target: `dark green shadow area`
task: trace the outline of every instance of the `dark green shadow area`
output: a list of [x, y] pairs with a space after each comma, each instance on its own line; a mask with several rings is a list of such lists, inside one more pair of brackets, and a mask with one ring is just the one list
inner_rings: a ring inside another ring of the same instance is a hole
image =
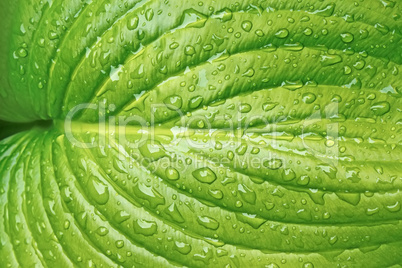
[[53, 122], [51, 121], [37, 121], [29, 123], [16, 123], [4, 121], [0, 120], [0, 141], [17, 133], [29, 130], [33, 128], [42, 128], [46, 129], [50, 128], [53, 124]]

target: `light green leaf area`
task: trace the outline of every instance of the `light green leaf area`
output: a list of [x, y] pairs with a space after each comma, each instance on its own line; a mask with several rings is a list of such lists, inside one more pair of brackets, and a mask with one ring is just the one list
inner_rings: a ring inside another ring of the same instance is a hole
[[402, 6], [398, 0], [331, 1], [305, 0], [274, 1], [268, 0], [231, 1], [153, 0], [53, 1], [19, 0], [12, 4], [0, 3], [2, 20], [0, 54], [0, 246], [0, 267], [387, 267], [400, 267], [402, 263], [402, 69]]

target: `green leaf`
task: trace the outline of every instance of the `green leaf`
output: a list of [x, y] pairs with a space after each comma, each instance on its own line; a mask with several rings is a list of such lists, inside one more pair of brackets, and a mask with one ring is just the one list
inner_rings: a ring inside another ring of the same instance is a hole
[[5, 27], [1, 27], [0, 64], [0, 192], [0, 259], [4, 267], [241, 267], [388, 267], [402, 265], [402, 211], [401, 207], [402, 171], [402, 49], [401, 4], [390, 0], [338, 1], [200, 1], [119, 0], [97, 1], [51, 1], [21, 0], [13, 4], [0, 3], [0, 10]]

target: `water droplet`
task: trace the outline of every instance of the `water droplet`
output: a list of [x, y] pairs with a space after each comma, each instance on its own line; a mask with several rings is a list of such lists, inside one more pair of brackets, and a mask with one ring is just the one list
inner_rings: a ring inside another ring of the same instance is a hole
[[148, 221], [143, 219], [139, 219], [135, 221], [134, 220], [133, 227], [135, 232], [139, 234], [141, 234], [145, 236], [151, 236], [157, 233], [157, 227], [156, 223], [152, 221]]
[[396, 2], [395, 1], [387, 0], [381, 0], [381, 4], [382, 3], [384, 7], [388, 7], [391, 8], [395, 7]]
[[241, 196], [246, 202], [251, 204], [255, 204], [256, 200], [256, 193], [251, 189], [247, 186], [243, 184], [239, 184], [238, 187], [238, 191], [239, 191]]
[[197, 221], [198, 223], [208, 229], [215, 230], [219, 228], [219, 222], [212, 218], [207, 216], [198, 216]]
[[282, 82], [281, 86], [286, 89], [293, 91], [294, 91], [303, 87], [303, 82], [301, 80], [291, 81], [287, 80], [283, 82]]
[[165, 204], [165, 198], [158, 192], [152, 187], [149, 187], [142, 183], [138, 183], [133, 189], [135, 196], [144, 200], [148, 201], [149, 205], [153, 208], [156, 208], [157, 206]]
[[124, 247], [124, 241], [122, 240], [118, 240], [115, 242], [115, 246], [118, 248], [120, 248]]
[[330, 165], [326, 164], [321, 164], [317, 166], [316, 169], [321, 169], [330, 179], [334, 179], [336, 178], [337, 170], [336, 168]]
[[359, 204], [360, 200], [360, 193], [343, 193], [339, 192], [335, 194], [339, 197], [338, 198], [350, 204], [355, 205], [355, 206]]
[[309, 104], [313, 103], [316, 99], [316, 95], [312, 93], [304, 93], [302, 96], [302, 101], [307, 104]]
[[118, 223], [120, 224], [121, 223], [127, 220], [132, 216], [126, 212], [127, 211], [121, 210], [117, 212], [116, 212], [113, 217], [113, 220]]
[[98, 204], [103, 205], [107, 203], [109, 199], [109, 191], [107, 186], [100, 181], [97, 177], [93, 176], [91, 176], [88, 182], [87, 189], [89, 194]]
[[188, 44], [185, 48], [185, 55], [192, 56], [196, 53], [195, 48], [193, 46], [189, 45]]
[[214, 182], [217, 178], [216, 174], [208, 167], [204, 167], [196, 170], [192, 172], [192, 175], [199, 181], [203, 183], [207, 183], [210, 184]]
[[247, 20], [245, 21], [243, 21], [241, 25], [242, 29], [247, 32], [250, 32], [253, 26], [252, 22]]
[[306, 36], [310, 36], [313, 32], [312, 29], [307, 27], [303, 32]]
[[263, 37], [264, 36], [264, 32], [260, 29], [259, 29], [255, 31], [255, 34], [260, 37]]
[[262, 107], [263, 110], [266, 111], [266, 112], [271, 110], [275, 108], [279, 103], [267, 102], [268, 103], [264, 103]]
[[235, 202], [235, 207], [240, 208], [243, 206], [243, 203], [239, 200]]
[[242, 74], [244, 75], [241, 76], [249, 77], [253, 77], [255, 73], [255, 70], [252, 68], [248, 68], [246, 72]]
[[284, 29], [281, 29], [277, 32], [275, 34], [276, 37], [282, 39], [286, 38], [287, 36], [288, 38], [289, 32], [287, 29], [283, 28]]
[[381, 116], [389, 112], [391, 107], [389, 103], [385, 101], [384, 102], [380, 102], [373, 104], [370, 108], [373, 113], [378, 116]]
[[49, 31], [48, 35], [49, 39], [50, 40], [54, 40], [59, 38], [58, 34], [57, 33], [53, 31]]
[[27, 57], [28, 53], [28, 51], [24, 48], [19, 48], [17, 51], [17, 53], [18, 57], [23, 58]]
[[70, 225], [70, 221], [69, 220], [65, 220], [64, 225], [63, 224], [64, 229], [69, 229]]
[[329, 238], [329, 243], [330, 245], [334, 245], [338, 240], [338, 238], [336, 235]]
[[244, 155], [246, 152], [248, 148], [247, 144], [244, 143], [242, 144], [236, 149], [236, 153], [239, 155]]
[[239, 107], [239, 112], [243, 113], [247, 113], [251, 111], [252, 108], [250, 104], [244, 103], [246, 104], [241, 104]]
[[344, 74], [349, 75], [352, 71], [352, 70], [349, 66], [345, 65], [344, 68]]
[[236, 213], [236, 216], [237, 220], [238, 220], [245, 223], [249, 225], [255, 229], [257, 229], [266, 222], [266, 220], [258, 217], [257, 215], [244, 213]]
[[147, 21], [151, 21], [154, 16], [154, 12], [153, 9], [149, 8], [150, 9], [147, 9], [145, 13], [145, 17]]
[[190, 109], [195, 109], [199, 107], [203, 101], [203, 97], [201, 96], [197, 96], [192, 98], [191, 98], [189, 102], [189, 104], [188, 104]]
[[222, 21], [220, 22], [226, 22], [232, 19], [233, 15], [232, 11], [230, 9], [226, 8], [216, 14], [214, 17], [218, 18]]
[[180, 177], [179, 173], [176, 169], [172, 167], [168, 167], [165, 171], [165, 174], [168, 179], [174, 181], [179, 179]]
[[133, 30], [137, 28], [138, 26], [139, 20], [138, 16], [134, 15], [134, 16], [129, 18], [127, 21], [127, 27], [129, 30]]
[[329, 66], [342, 62], [342, 57], [338, 55], [334, 54], [336, 55], [321, 55], [321, 59], [320, 61], [322, 66], [325, 67]]
[[191, 8], [184, 11], [182, 16], [181, 19], [181, 27], [179, 28], [187, 27], [196, 28], [200, 28], [204, 27], [207, 19], [207, 17], [203, 14], [192, 8]]
[[344, 33], [340, 35], [343, 42], [346, 43], [351, 43], [354, 39], [354, 38], [353, 34], [349, 33]]
[[145, 74], [144, 69], [144, 64], [139, 64], [141, 65], [137, 66], [135, 70], [131, 73], [130, 72], [130, 77], [133, 79], [139, 79], [143, 78]]
[[218, 190], [213, 190], [209, 189], [208, 192], [209, 195], [218, 200], [222, 199], [223, 197], [223, 193], [222, 191], [217, 189]]
[[313, 11], [315, 12], [311, 12], [311, 14], [314, 14], [325, 17], [331, 17], [334, 12], [336, 6], [335, 3], [330, 3], [324, 9]]
[[394, 204], [386, 206], [386, 209], [391, 212], [396, 213], [394, 212], [399, 212], [401, 209], [401, 203], [398, 201]]
[[331, 139], [326, 139], [325, 142], [325, 146], [328, 147], [333, 147], [335, 145], [335, 141]]
[[144, 144], [139, 147], [139, 150], [145, 159], [143, 159], [147, 162], [151, 162], [156, 161], [166, 156], [165, 150], [161, 144], [159, 143], [161, 142], [154, 140], [156, 141], [148, 141], [144, 142]]
[[164, 99], [164, 104], [169, 108], [167, 109], [173, 110], [177, 110], [181, 108], [183, 102], [181, 97], [177, 95], [173, 95]]
[[307, 262], [303, 264], [303, 268], [314, 268], [314, 266], [311, 262]]
[[272, 170], [274, 170], [278, 169], [282, 167], [282, 163], [283, 164], [281, 159], [279, 159], [273, 158], [275, 159], [271, 159], [264, 162], [263, 165], [268, 168]]
[[174, 203], [173, 203], [163, 211], [172, 219], [172, 220], [178, 223], [184, 223], [185, 221], [176, 204]]
[[179, 47], [179, 43], [175, 42], [174, 42], [170, 44], [169, 47], [171, 49], [175, 49]]
[[104, 236], [108, 234], [109, 232], [109, 230], [105, 227], [102, 226], [100, 227], [96, 230], [96, 233], [100, 236]]
[[377, 207], [373, 208], [367, 208], [366, 210], [366, 214], [369, 216], [371, 216], [379, 212], [379, 208]]
[[186, 255], [190, 253], [191, 249], [191, 245], [188, 244], [183, 242], [175, 241], [175, 249], [180, 253], [184, 255]]
[[353, 66], [354, 68], [358, 70], [362, 70], [363, 69], [365, 65], [365, 61], [364, 60], [360, 60], [356, 62]]
[[290, 181], [291, 181], [296, 178], [296, 176], [295, 172], [291, 169], [284, 169], [282, 179], [283, 177], [283, 180], [287, 182]]
[[60, 192], [61, 194], [61, 196], [64, 202], [67, 203], [71, 202], [73, 199], [72, 200], [72, 195], [71, 191], [69, 187], [62, 187]]
[[384, 35], [385, 35], [389, 32], [389, 28], [385, 25], [378, 23], [377, 22], [374, 26], [378, 31]]

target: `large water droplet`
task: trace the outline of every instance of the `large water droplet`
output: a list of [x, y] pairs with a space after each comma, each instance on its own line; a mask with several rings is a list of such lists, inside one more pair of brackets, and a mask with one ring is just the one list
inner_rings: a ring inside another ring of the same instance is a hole
[[252, 22], [247, 20], [245, 21], [243, 21], [241, 25], [242, 29], [247, 32], [250, 32], [253, 26]]
[[250, 225], [251, 226], [255, 229], [257, 229], [263, 224], [267, 221], [266, 220], [258, 217], [257, 215], [244, 213], [236, 213], [236, 219], [240, 221]]
[[280, 29], [279, 31], [275, 33], [275, 36], [278, 38], [283, 39], [287, 37], [288, 37], [289, 33], [289, 31], [288, 30], [284, 28], [285, 29]]
[[88, 182], [87, 188], [89, 193], [90, 197], [94, 199], [98, 204], [103, 205], [107, 203], [109, 199], [109, 191], [107, 186], [100, 181], [97, 177], [93, 176], [91, 176]]
[[256, 200], [256, 193], [251, 189], [247, 186], [243, 184], [239, 184], [238, 187], [238, 191], [239, 191], [241, 196], [246, 202], [251, 204], [255, 204]]
[[216, 174], [208, 167], [204, 167], [196, 170], [192, 172], [192, 174], [197, 180], [201, 182], [210, 184], [214, 182], [217, 178]]
[[378, 116], [381, 116], [389, 112], [391, 107], [389, 103], [385, 101], [384, 102], [380, 102], [373, 104], [370, 108], [373, 113]]
[[144, 219], [139, 219], [135, 221], [134, 222], [133, 227], [135, 232], [139, 234], [141, 234], [145, 236], [151, 236], [157, 233], [157, 226], [155, 222], [151, 221], [143, 220]]
[[334, 54], [336, 55], [321, 55], [321, 59], [320, 61], [322, 66], [325, 67], [329, 66], [342, 62], [342, 57], [338, 55]]
[[185, 52], [184, 50], [185, 55], [192, 56], [196, 53], [196, 51], [194, 47], [190, 45], [189, 45], [185, 47]]
[[127, 220], [132, 216], [126, 212], [127, 211], [121, 210], [117, 212], [116, 212], [114, 216], [113, 217], [114, 221], [120, 224], [121, 223]]
[[198, 223], [206, 228], [213, 230], [214, 230], [218, 229], [219, 225], [219, 222], [212, 218], [207, 216], [198, 216], [197, 221]]
[[175, 241], [175, 249], [182, 254], [185, 255], [189, 254], [191, 250], [191, 245], [188, 244], [183, 242]]
[[174, 221], [178, 223], [184, 223], [185, 221], [183, 217], [176, 204], [174, 203], [173, 203], [163, 211], [168, 215], [166, 216], [168, 216]]
[[353, 34], [349, 33], [344, 33], [340, 35], [343, 42], [346, 43], [351, 43], [354, 39], [354, 38]]
[[149, 187], [142, 183], [138, 183], [133, 189], [134, 194], [138, 197], [144, 200], [148, 201], [149, 205], [153, 208], [155, 208], [159, 205], [161, 205], [165, 204], [165, 198], [158, 192], [152, 187]]
[[339, 197], [338, 198], [350, 204], [355, 205], [355, 206], [359, 204], [360, 200], [360, 193], [345, 193], [339, 192], [335, 194]]
[[139, 150], [145, 159], [146, 161], [151, 162], [156, 161], [166, 156], [165, 150], [161, 144], [157, 141], [156, 140], [154, 141], [146, 141], [143, 145], [139, 147]]
[[203, 101], [203, 97], [201, 96], [197, 96], [192, 98], [191, 98], [189, 102], [189, 104], [188, 104], [190, 109], [195, 109], [199, 107]]
[[174, 181], [179, 179], [180, 177], [179, 173], [176, 169], [172, 167], [168, 167], [165, 171], [165, 174], [168, 179]]
[[283, 164], [281, 159], [279, 159], [273, 158], [275, 159], [271, 159], [264, 162], [263, 165], [268, 168], [274, 170], [278, 169], [282, 167], [282, 163]]
[[181, 108], [183, 102], [181, 97], [177, 95], [173, 95], [164, 99], [164, 104], [171, 110], [177, 110]]

